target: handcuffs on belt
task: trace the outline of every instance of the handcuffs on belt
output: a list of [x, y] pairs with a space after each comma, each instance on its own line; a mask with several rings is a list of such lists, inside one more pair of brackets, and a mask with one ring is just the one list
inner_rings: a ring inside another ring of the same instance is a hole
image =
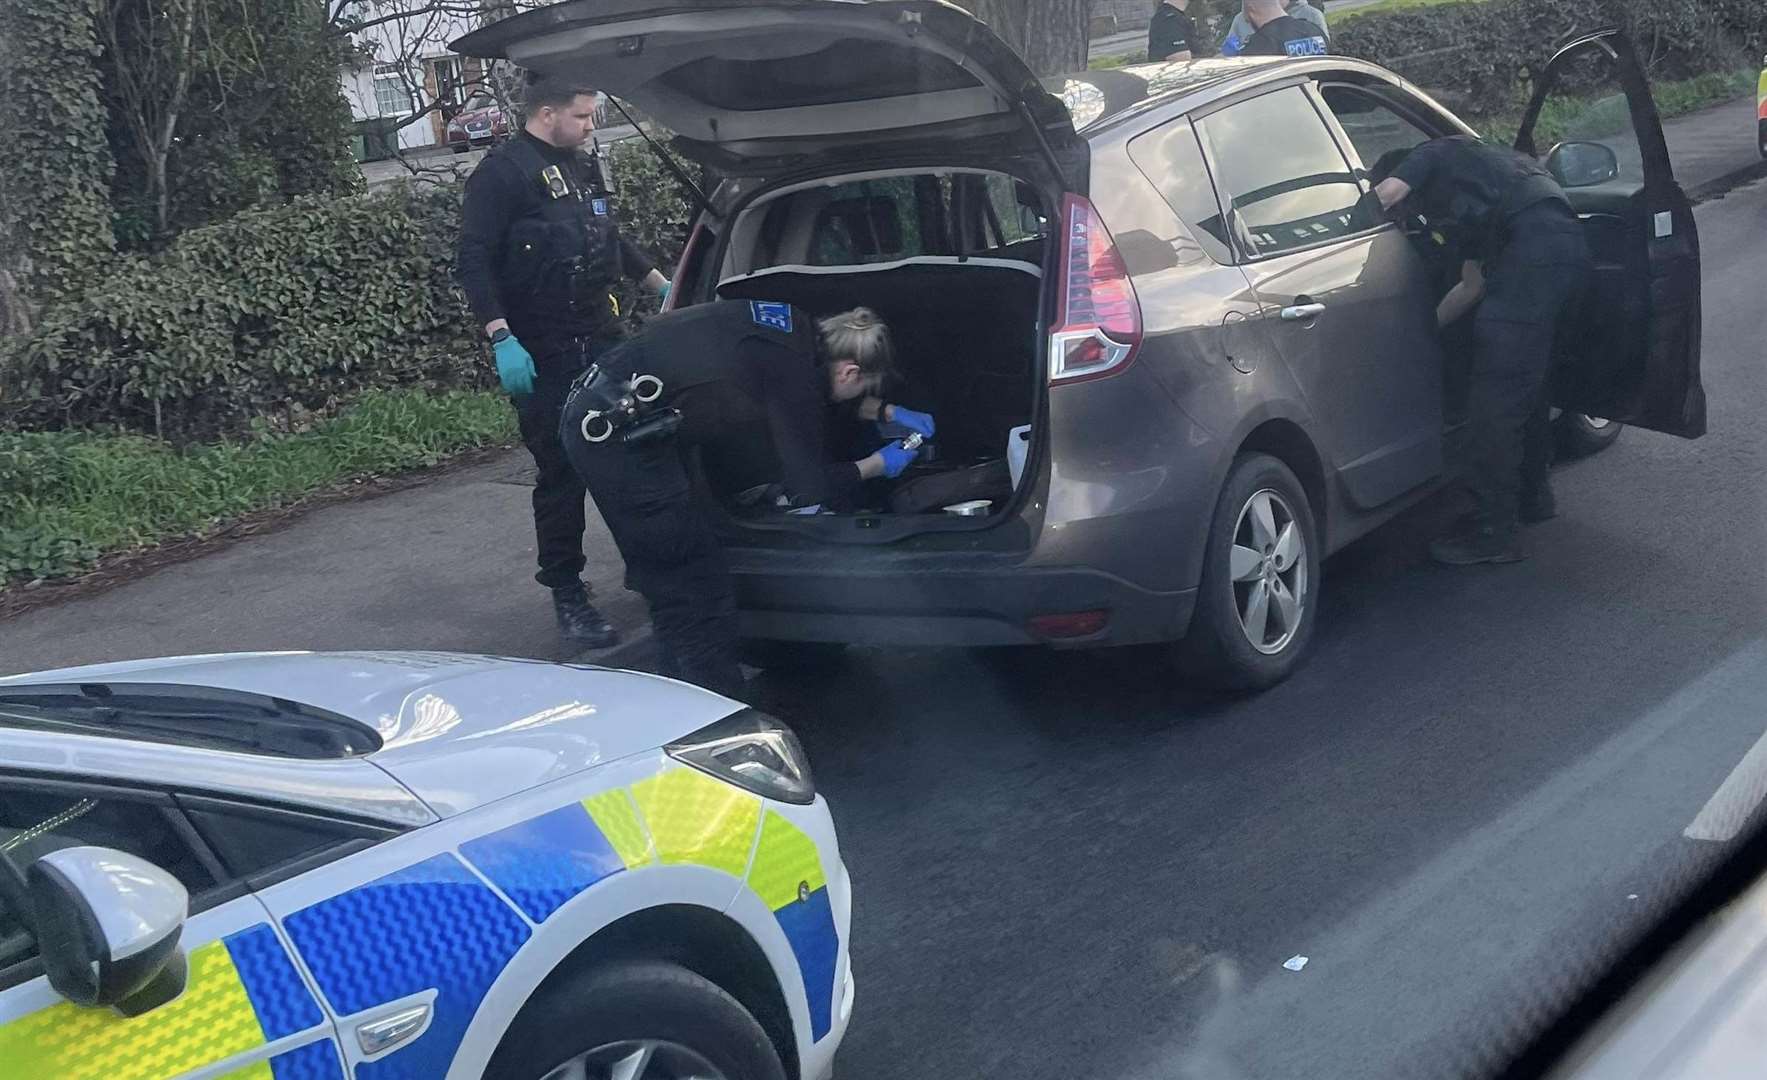
[[621, 433], [621, 442], [630, 445], [668, 437], [678, 429], [682, 421], [681, 411], [672, 408], [654, 409], [649, 407], [660, 398], [664, 387], [663, 381], [653, 375], [641, 374], [622, 381], [593, 365], [578, 380], [571, 397], [582, 394], [591, 407], [585, 412], [579, 427], [583, 439], [592, 444], [607, 442], [615, 433]]

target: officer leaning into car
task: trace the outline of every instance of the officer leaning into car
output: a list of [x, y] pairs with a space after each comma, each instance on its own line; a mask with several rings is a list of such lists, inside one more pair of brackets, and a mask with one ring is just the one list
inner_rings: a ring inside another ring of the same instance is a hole
[[558, 442], [559, 414], [572, 381], [621, 335], [619, 316], [609, 290], [619, 276], [635, 280], [665, 297], [670, 283], [618, 229], [609, 194], [594, 163], [580, 149], [592, 131], [597, 91], [568, 80], [529, 73], [524, 94], [525, 130], [480, 162], [466, 183], [456, 275], [489, 340], [501, 385], [512, 397], [523, 439], [538, 469], [532, 499], [540, 584], [550, 589], [560, 632], [574, 647], [597, 648], [615, 644], [618, 632], [592, 604], [581, 574], [584, 568], [585, 489]]
[[1523, 558], [1518, 524], [1546, 520], [1557, 513], [1547, 474], [1550, 459], [1550, 377], [1559, 322], [1578, 301], [1592, 267], [1582, 228], [1559, 183], [1533, 158], [1459, 134], [1426, 142], [1401, 155], [1390, 155], [1377, 164], [1375, 192], [1384, 210], [1422, 216], [1431, 229], [1443, 232], [1464, 260], [1462, 278], [1438, 308], [1438, 321], [1446, 326], [1475, 306], [1468, 406], [1469, 442], [1466, 481], [1475, 501], [1473, 514], [1429, 547], [1434, 560], [1449, 565], [1516, 562]]
[[[592, 495], [627, 566], [626, 584], [646, 597], [665, 673], [732, 697], [741, 696], [735, 597], [729, 571], [706, 510], [694, 496], [695, 459], [704, 468], [765, 457], [766, 475], [783, 480], [782, 509], [800, 512], [853, 504], [862, 482], [899, 476], [919, 454], [917, 438], [934, 435], [934, 417], [882, 401], [881, 388], [895, 366], [889, 327], [873, 312], [862, 307], [815, 322], [801, 309], [783, 302], [727, 300], [704, 303], [655, 317], [638, 334], [608, 353], [570, 389], [558, 435]], [[895, 425], [912, 433], [856, 461], [833, 461], [826, 447], [831, 408], [845, 403], [864, 421]]]

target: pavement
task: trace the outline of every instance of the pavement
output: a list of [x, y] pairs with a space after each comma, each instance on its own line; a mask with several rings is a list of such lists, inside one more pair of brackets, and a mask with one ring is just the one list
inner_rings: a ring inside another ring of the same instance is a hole
[[[829, 672], [755, 681], [756, 703], [790, 720], [810, 750], [856, 884], [853, 951], [861, 1002], [840, 1059], [843, 1077], [1419, 1078], [1477, 1071], [1711, 863], [1766, 789], [1767, 565], [1759, 481], [1767, 461], [1759, 283], [1767, 278], [1767, 181], [1703, 203], [1704, 358], [1712, 434], [1694, 443], [1630, 430], [1607, 452], [1557, 472], [1561, 518], [1528, 531], [1533, 558], [1518, 566], [1451, 572], [1429, 566], [1422, 549], [1453, 508], [1432, 500], [1328, 562], [1315, 653], [1290, 682], [1250, 699], [1208, 698], [1174, 680], [1161, 650], [854, 650]], [[316, 509], [284, 529], [95, 595], [0, 621], [0, 674], [89, 661], [222, 649], [420, 647], [560, 658], [545, 594], [527, 578], [533, 559], [524, 456], [518, 453], [383, 498]], [[589, 574], [611, 616], [641, 643], [642, 604], [618, 588], [619, 565], [595, 522]], [[1670, 122], [1672, 144], [1721, 147], [1731, 170], [1755, 163], [1752, 123], [1725, 134], [1712, 113]], [[1684, 176], [1724, 171], [1688, 158]]]

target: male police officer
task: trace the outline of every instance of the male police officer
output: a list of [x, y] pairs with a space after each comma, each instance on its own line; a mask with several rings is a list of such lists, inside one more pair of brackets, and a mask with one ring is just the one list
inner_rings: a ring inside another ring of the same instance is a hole
[[596, 91], [558, 78], [530, 75], [525, 89], [525, 130], [483, 160], [466, 183], [457, 273], [468, 300], [491, 343], [501, 385], [512, 396], [522, 435], [539, 471], [532, 498], [539, 568], [535, 579], [551, 590], [560, 631], [569, 643], [586, 649], [616, 643], [618, 634], [592, 603], [580, 576], [584, 566], [585, 488], [564, 454], [558, 435], [559, 414], [571, 383], [621, 331], [609, 287], [622, 274], [665, 296], [669, 283], [642, 253], [618, 233], [608, 194], [595, 167], [579, 149], [592, 131]]
[[1385, 210], [1402, 204], [1448, 237], [1466, 261], [1462, 281], [1443, 302], [1438, 317], [1445, 324], [1476, 303], [1469, 395], [1469, 455], [1466, 480], [1477, 505], [1465, 526], [1431, 544], [1431, 557], [1449, 566], [1520, 561], [1518, 522], [1544, 520], [1557, 513], [1548, 482], [1548, 386], [1558, 322], [1580, 294], [1591, 265], [1581, 226], [1558, 183], [1532, 158], [1461, 135], [1427, 141], [1407, 153], [1373, 189]]

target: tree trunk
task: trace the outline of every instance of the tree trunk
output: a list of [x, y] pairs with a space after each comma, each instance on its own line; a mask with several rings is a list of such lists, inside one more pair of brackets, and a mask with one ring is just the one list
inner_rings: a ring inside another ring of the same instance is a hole
[[958, 0], [1019, 54], [1036, 75], [1046, 76], [1084, 70], [1088, 62], [1088, 32], [1092, 0]]

